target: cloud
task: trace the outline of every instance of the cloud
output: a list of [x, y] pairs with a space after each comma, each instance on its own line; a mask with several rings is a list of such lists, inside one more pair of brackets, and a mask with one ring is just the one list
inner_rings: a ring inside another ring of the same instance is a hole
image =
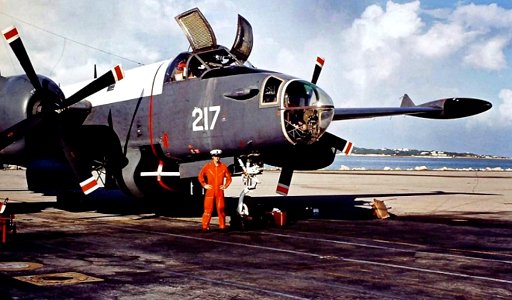
[[504, 50], [510, 42], [510, 38], [499, 36], [481, 43], [476, 43], [470, 46], [468, 50], [468, 54], [464, 58], [464, 62], [468, 64], [477, 68], [492, 70], [499, 70], [503, 69], [507, 67], [506, 56], [505, 58]]
[[456, 52], [467, 44], [466, 43], [475, 37], [475, 33], [471, 32], [467, 32], [465, 28], [458, 24], [450, 23], [446, 24], [442, 23], [438, 23], [433, 26], [425, 33], [417, 36], [413, 38], [414, 44], [414, 51], [419, 54], [428, 58], [442, 59]]
[[341, 34], [340, 43], [342, 45], [341, 56], [338, 57], [344, 67], [341, 71], [342, 77], [353, 85], [350, 89], [361, 99], [373, 95], [367, 91], [374, 86], [379, 85], [383, 82], [391, 80], [396, 76], [407, 54], [407, 40], [419, 32], [424, 25], [418, 14], [420, 9], [420, 2], [416, 1], [405, 4], [397, 4], [388, 0], [385, 9], [377, 5], [371, 5], [366, 8], [359, 18], [355, 19], [349, 28], [345, 29]]
[[505, 29], [509, 28], [512, 23], [512, 11], [503, 8], [494, 3], [486, 5], [479, 5], [471, 3], [467, 5], [458, 6], [451, 16], [451, 20], [460, 24], [465, 27], [475, 29], [483, 32], [487, 32], [493, 28], [501, 28]]
[[337, 59], [342, 67], [339, 73], [346, 82], [350, 83], [345, 86], [347, 97], [354, 99], [353, 104], [362, 103], [371, 104], [366, 98], [388, 101], [399, 96], [395, 91], [405, 87], [414, 87], [416, 91], [408, 91], [413, 95], [428, 99], [454, 96], [447, 93], [464, 91], [464, 86], [471, 83], [456, 82], [460, 73], [475, 70], [497, 71], [507, 69], [507, 59], [505, 52], [511, 41], [508, 34], [504, 34], [503, 29], [509, 28], [512, 11], [506, 10], [496, 5], [458, 5], [454, 9], [422, 10], [420, 0], [402, 4], [388, 1], [384, 7], [377, 4], [368, 6], [339, 36], [339, 45]]
[[[360, 18], [354, 21], [352, 27], [356, 32], [363, 33], [367, 32], [371, 33], [363, 37], [364, 41], [371, 45], [375, 41], [379, 42], [386, 39], [394, 39], [405, 38], [415, 33], [423, 24], [418, 15], [418, 12], [420, 8], [420, 2], [416, 1], [405, 4], [397, 4], [389, 0], [384, 11], [380, 6], [372, 5], [365, 10]], [[375, 40], [368, 40], [367, 37], [378, 38]]]
[[498, 107], [499, 115], [501, 119], [502, 120], [509, 125], [512, 125], [512, 90], [508, 89], [504, 89], [500, 91], [499, 96], [502, 102]]
[[512, 10], [507, 10], [494, 3], [487, 5], [479, 5], [471, 4], [458, 7], [454, 12], [451, 19], [454, 24], [458, 24], [468, 30], [472, 30], [475, 35], [475, 39], [467, 47], [466, 54], [463, 58], [464, 63], [475, 68], [495, 71], [506, 68], [507, 64], [504, 49], [510, 45], [510, 28], [512, 25]]

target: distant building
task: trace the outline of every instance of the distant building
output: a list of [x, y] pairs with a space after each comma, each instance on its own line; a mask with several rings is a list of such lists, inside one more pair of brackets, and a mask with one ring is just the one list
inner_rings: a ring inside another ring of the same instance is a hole
[[447, 157], [448, 155], [442, 151], [431, 151], [430, 154], [431, 156], [438, 157]]

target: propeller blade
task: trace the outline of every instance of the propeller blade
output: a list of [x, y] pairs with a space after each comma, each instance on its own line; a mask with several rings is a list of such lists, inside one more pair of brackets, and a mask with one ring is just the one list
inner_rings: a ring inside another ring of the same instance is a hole
[[276, 190], [276, 193], [285, 196], [288, 194], [289, 188], [293, 174], [294, 171], [293, 168], [285, 167], [283, 167], [281, 171]]
[[[72, 141], [67, 138], [65, 134], [61, 132], [60, 135], [61, 136], [60, 141], [65, 156], [80, 184], [81, 189], [85, 195], [89, 194], [96, 190], [99, 186], [97, 181], [92, 175], [88, 166], [83, 163], [83, 160], [79, 159], [80, 155], [78, 149], [74, 147]], [[61, 108], [65, 108], [70, 106], [124, 78], [124, 72], [120, 65], [116, 65], [113, 69], [96, 79], [74, 94], [65, 100]]]
[[353, 143], [349, 141], [343, 139], [328, 132], [326, 132], [322, 135], [321, 139], [323, 143], [324, 142], [339, 151], [345, 154], [346, 155], [350, 155], [353, 149]]
[[82, 190], [85, 195], [89, 194], [96, 190], [99, 186], [97, 180], [95, 179], [87, 165], [83, 164], [83, 160], [79, 159], [81, 155], [78, 150], [74, 147], [72, 142], [65, 135], [61, 133], [60, 142], [62, 149], [69, 164], [79, 182], [80, 186]]
[[117, 65], [111, 70], [104, 74], [87, 85], [65, 100], [64, 101], [61, 108], [65, 108], [70, 106], [101, 90], [111, 85], [124, 78], [124, 72], [121, 66]]
[[322, 69], [324, 64], [325, 60], [324, 58], [318, 56], [316, 60], [316, 62], [313, 75], [311, 82], [314, 84], [316, 84]]
[[27, 52], [23, 44], [16, 27], [12, 26], [3, 30], [2, 34], [7, 42], [8, 42], [26, 74], [31, 83], [37, 91], [42, 89], [41, 85], [29, 57]]
[[[80, 158], [81, 157], [78, 148], [74, 147], [71, 139], [67, 138], [65, 133], [60, 132], [60, 137], [61, 135], [60, 141], [63, 151], [72, 169], [80, 184], [82, 190], [85, 195], [89, 194], [96, 190], [99, 186], [96, 179], [92, 175], [90, 169]], [[124, 78], [124, 72], [120, 65], [116, 65], [113, 69], [96, 79], [74, 94], [65, 100], [61, 108], [65, 108], [70, 106]]]

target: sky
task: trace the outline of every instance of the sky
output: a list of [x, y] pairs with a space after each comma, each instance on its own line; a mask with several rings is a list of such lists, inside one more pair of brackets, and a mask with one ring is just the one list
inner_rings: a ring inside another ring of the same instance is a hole
[[[140, 0], [134, 1], [110, 0], [0, 0], [0, 30], [12, 25], [17, 26], [36, 71], [64, 85], [92, 78], [95, 63], [100, 74], [118, 64], [128, 69], [170, 58], [188, 49], [189, 43], [173, 17], [193, 7], [199, 7], [215, 31], [218, 43], [230, 48], [234, 41], [238, 14], [244, 16], [253, 26], [254, 45], [249, 61], [258, 68], [277, 71], [310, 81], [316, 57], [321, 55], [326, 61], [318, 85], [332, 97], [337, 107], [366, 107], [399, 106], [401, 96], [406, 93], [418, 104], [442, 98], [465, 97], [485, 99], [493, 104], [493, 109], [476, 116], [454, 120], [432, 120], [403, 116], [333, 122], [328, 131], [353, 142], [356, 147], [397, 149], [401, 148], [475, 153], [512, 157], [512, 1], [433, 1], [303, 0], [191, 0]], [[9, 47], [4, 41], [0, 47], [0, 75], [7, 76], [24, 73]]]

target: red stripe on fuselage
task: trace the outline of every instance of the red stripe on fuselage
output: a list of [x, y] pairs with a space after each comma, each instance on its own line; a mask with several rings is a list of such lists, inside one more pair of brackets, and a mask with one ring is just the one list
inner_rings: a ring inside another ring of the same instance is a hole
[[[162, 66], [161, 64], [160, 66], [157, 70], [153, 79], [153, 83], [151, 88], [151, 92], [149, 100], [149, 114], [148, 118], [149, 126], [149, 141], [152, 151], [153, 154], [155, 158], [158, 158], [157, 151], [153, 142], [153, 95], [155, 82], [158, 72]], [[157, 176], [157, 181], [160, 186], [165, 189], [171, 191], [173, 191], [173, 189], [164, 183], [160, 175]], [[162, 160], [159, 160], [159, 165], [163, 170], [164, 163]]]

